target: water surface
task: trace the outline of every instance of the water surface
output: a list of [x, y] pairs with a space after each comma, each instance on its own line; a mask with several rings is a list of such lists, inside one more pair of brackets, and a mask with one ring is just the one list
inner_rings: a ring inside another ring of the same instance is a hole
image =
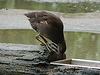
[[96, 12], [100, 11], [100, 2], [96, 1], [98, 2], [94, 2], [88, 1], [90, 2], [86, 1], [81, 1], [81, 0], [78, 2], [74, 2], [74, 4], [72, 0], [72, 2], [62, 3], [56, 3], [58, 2], [51, 3], [47, 2], [43, 3], [42, 1], [42, 3], [36, 2], [29, 0], [0, 0], [0, 9], [6, 8], [15, 9], [22, 9], [37, 10], [42, 10], [53, 11], [57, 12], [70, 13], [80, 13], [84, 12], [82, 13], [92, 12]]
[[[64, 32], [66, 42], [67, 46], [66, 54], [68, 60], [70, 58], [85, 59], [100, 60], [100, 34], [93, 33], [81, 32]], [[14, 29], [10, 29], [8, 30], [0, 30], [0, 43], [9, 43], [24, 44], [38, 45], [40, 44], [35, 38], [35, 36], [38, 34], [32, 30], [18, 29], [16, 29], [12, 30]]]

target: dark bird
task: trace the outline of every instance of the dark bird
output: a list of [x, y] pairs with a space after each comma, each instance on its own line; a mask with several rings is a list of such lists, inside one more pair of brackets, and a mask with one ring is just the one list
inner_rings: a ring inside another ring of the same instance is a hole
[[[48, 45], [47, 42], [48, 42], [44, 37], [48, 38], [49, 39], [53, 42], [55, 43], [56, 45], [54, 45], [57, 49], [57, 51], [56, 53], [56, 49], [55, 50], [56, 54], [57, 53], [61, 56], [62, 55], [63, 55], [66, 50], [66, 45], [63, 32], [63, 24], [59, 17], [56, 16], [51, 13], [45, 12], [46, 11], [43, 11], [39, 12], [34, 12], [26, 13], [25, 16], [27, 16], [29, 19], [31, 25], [34, 30], [40, 34], [37, 36], [36, 35], [36, 39], [43, 43], [43, 44], [47, 45], [50, 50], [50, 46], [52, 49], [52, 46]], [[39, 39], [38, 38], [39, 35], [45, 42], [44, 42]], [[55, 46], [57, 45], [57, 46], [57, 47]]]

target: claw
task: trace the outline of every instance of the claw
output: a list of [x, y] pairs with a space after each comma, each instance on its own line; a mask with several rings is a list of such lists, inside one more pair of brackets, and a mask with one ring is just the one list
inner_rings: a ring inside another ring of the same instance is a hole
[[[39, 42], [40, 42], [47, 47], [48, 51], [51, 52], [51, 49], [53, 51], [60, 56], [58, 51], [57, 48], [58, 48], [53, 42], [52, 44], [47, 41], [44, 37], [39, 34], [35, 37]], [[39, 35], [44, 41], [43, 43], [43, 41], [39, 39]]]

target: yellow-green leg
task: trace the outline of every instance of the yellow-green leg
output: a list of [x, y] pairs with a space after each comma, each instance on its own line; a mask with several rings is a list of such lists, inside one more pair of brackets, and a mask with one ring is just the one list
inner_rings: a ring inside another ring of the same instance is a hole
[[40, 34], [38, 34], [38, 36], [37, 34], [35, 38], [44, 45], [46, 45], [46, 43], [39, 39]]
[[[46, 46], [50, 53], [51, 51], [52, 50], [57, 54], [59, 55], [56, 48], [52, 47], [48, 44], [48, 42], [42, 35], [38, 34], [36, 37], [36, 39], [44, 45]], [[39, 35], [43, 40], [43, 41], [39, 39]], [[57, 47], [54, 43], [53, 45]]]
[[[48, 48], [46, 41], [47, 40], [44, 41], [40, 40], [39, 37], [40, 36], [42, 35], [38, 34], [35, 38], [44, 45], [46, 46], [49, 51], [50, 52], [51, 52], [50, 48]], [[43, 37], [42, 39], [44, 40]]]

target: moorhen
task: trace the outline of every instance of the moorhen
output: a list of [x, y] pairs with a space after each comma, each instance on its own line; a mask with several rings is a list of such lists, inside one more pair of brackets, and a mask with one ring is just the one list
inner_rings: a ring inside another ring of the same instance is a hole
[[[62, 55], [63, 55], [66, 50], [66, 45], [63, 32], [63, 24], [59, 17], [58, 17], [51, 13], [45, 11], [42, 11], [38, 12], [32, 12], [24, 14], [26, 16], [30, 19], [27, 20], [29, 20], [32, 27], [37, 33], [38, 31], [38, 36], [37, 34], [36, 39], [43, 43], [43, 44], [47, 46], [48, 49], [53, 50], [58, 54], [61, 56]], [[53, 47], [49, 45], [48, 46], [48, 42], [44, 37], [48, 38], [49, 39], [56, 44], [52, 44], [55, 46]], [[39, 39], [39, 35], [44, 41], [44, 42]]]

